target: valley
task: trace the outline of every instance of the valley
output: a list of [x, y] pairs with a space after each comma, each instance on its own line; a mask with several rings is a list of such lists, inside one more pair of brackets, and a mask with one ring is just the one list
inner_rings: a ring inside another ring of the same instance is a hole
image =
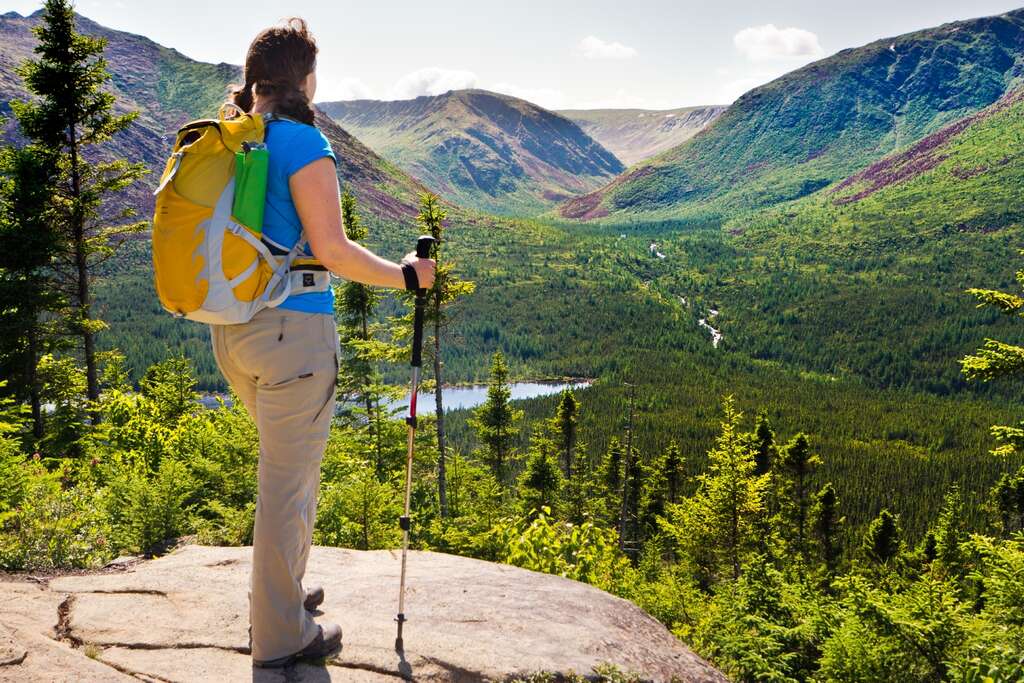
[[[400, 100], [353, 99], [316, 103], [316, 122], [337, 155], [339, 184], [353, 195], [363, 244], [389, 260], [401, 259], [425, 230], [424, 194], [436, 193], [444, 213], [442, 262], [476, 289], [446, 305], [440, 342], [446, 410], [443, 439], [435, 415], [423, 415], [412, 502], [418, 546], [577, 577], [636, 602], [738, 680], [817, 680], [818, 671], [840, 671], [847, 642], [868, 643], [869, 615], [925, 595], [890, 621], [931, 633], [933, 611], [989, 634], [1000, 616], [981, 615], [981, 578], [1024, 526], [1024, 386], [1013, 373], [1016, 351], [1000, 351], [993, 381], [967, 380], [962, 362], [988, 340], [1024, 346], [1020, 296], [971, 293], [978, 288], [1019, 292], [1024, 248], [1024, 9], [891, 36], [822, 57], [725, 104], [656, 109], [547, 109], [523, 99], [472, 87]], [[221, 396], [227, 388], [210, 351], [209, 327], [166, 315], [154, 294], [149, 237], [125, 241], [95, 272], [93, 312], [107, 325], [97, 336], [99, 351], [123, 353], [124, 367], [111, 364], [98, 414], [75, 396], [77, 376], [49, 358], [45, 385], [56, 416], [34, 451], [0, 450], [0, 473], [33, 466], [42, 499], [63, 495], [73, 469], [78, 493], [94, 485], [104, 496], [75, 505], [107, 505], [110, 546], [144, 553], [147, 542], [189, 533], [207, 544], [251, 543], [256, 435], [240, 407], [192, 413], [198, 393]], [[373, 416], [370, 405], [400, 407], [408, 376], [409, 295], [381, 290], [374, 309], [351, 327], [345, 353], [367, 365], [357, 396], [338, 413], [324, 458], [316, 543], [370, 548], [394, 546], [406, 433], [400, 416]], [[140, 115], [94, 157], [141, 160], [152, 173], [115, 200], [145, 216], [174, 131], [187, 120], [213, 116], [240, 67], [197, 61], [153, 41], [77, 17], [79, 31], [104, 38], [115, 109]], [[5, 146], [22, 144], [10, 102], [29, 97], [15, 66], [30, 56], [40, 16], [0, 15], [0, 108]], [[945, 652], [913, 670], [921, 680], [947, 680]], [[150, 507], [176, 518], [139, 541]], [[897, 640], [860, 652], [850, 662], [882, 660]], [[4, 544], [5, 498], [0, 494], [0, 561], [16, 555]], [[894, 680], [881, 664], [876, 678], [834, 674], [819, 680]], [[6, 447], [5, 424], [17, 411], [0, 402], [0, 446]], [[447, 462], [451, 500], [439, 495]], [[435, 378], [431, 342], [424, 375]]]
[[609, 150], [628, 167], [674, 147], [688, 140], [709, 125], [726, 110], [726, 105], [688, 107], [666, 110], [620, 109], [560, 110], [556, 112], [576, 123], [588, 134]]
[[[758, 388], [767, 376], [801, 397], [804, 376], [815, 391], [840, 395], [866, 385], [861, 403], [873, 394], [899, 414], [906, 391], [955, 411], [967, 399], [999, 409], [1023, 395], [1016, 388], [966, 384], [956, 362], [983, 338], [1013, 336], [1011, 320], [976, 308], [962, 290], [979, 284], [1008, 285], [1020, 232], [1020, 216], [993, 188], [1019, 188], [1021, 163], [1017, 147], [992, 148], [985, 140], [1020, 141], [1018, 99], [955, 126], [955, 133], [935, 132], [940, 143], [921, 143], [939, 164], [900, 159], [917, 174], [872, 170], [868, 178], [894, 178], [890, 186], [865, 194], [857, 174], [780, 209], [736, 211], [728, 220], [689, 211], [689, 218], [654, 220], [658, 213], [596, 224], [492, 216], [480, 210], [489, 201], [503, 203], [503, 211], [531, 213], [546, 204], [535, 188], [558, 179], [584, 180], [570, 169], [591, 163], [593, 183], [613, 173], [617, 160], [584, 132], [523, 101], [482, 91], [461, 91], [406, 102], [357, 101], [324, 104], [318, 122], [340, 155], [339, 179], [354, 192], [370, 229], [369, 246], [395, 259], [413, 242], [416, 194], [428, 186], [452, 201], [447, 245], [461, 275], [482, 285], [465, 303], [445, 348], [446, 381], [468, 383], [485, 381], [489, 354], [503, 349], [516, 377], [601, 377], [587, 394], [597, 415], [613, 410], [603, 397], [615, 384], [669, 365], [685, 386], [707, 389], [689, 408], [655, 420], [643, 441], [656, 450], [687, 424], [686, 450], [699, 455], [709, 446], [707, 427], [698, 427], [727, 392], [783, 418], [800, 405], [775, 392], [769, 400]], [[100, 310], [112, 329], [100, 337], [103, 347], [125, 351], [133, 376], [168, 355], [185, 354], [195, 365], [201, 389], [223, 389], [203, 327], [165, 316], [152, 292], [146, 245], [131, 245], [98, 284]], [[445, 166], [431, 161], [445, 135], [473, 136], [482, 151], [449, 157], [462, 168], [486, 158], [504, 175], [531, 152], [546, 149], [548, 171], [518, 176], [531, 190], [468, 185], [458, 190], [438, 175]], [[674, 119], [695, 121], [685, 133], [705, 132], [664, 154], [680, 154], [727, 134], [762, 96], [755, 91], [722, 114], [719, 107], [673, 110]], [[971, 202], [957, 201], [963, 218], [894, 213], [888, 204], [925, 208], [913, 183], [937, 189], [936, 174], [950, 178]], [[624, 145], [651, 133], [620, 128], [643, 111], [563, 112], [602, 137], [618, 127]], [[205, 115], [216, 102], [179, 100], [170, 86], [151, 122]], [[539, 127], [521, 135], [564, 135], [565, 145], [544, 146], [538, 137], [506, 138], [506, 147], [488, 147], [474, 126], [492, 126], [492, 141], [511, 134], [528, 113]], [[984, 459], [987, 425], [979, 424], [970, 449], [946, 440], [935, 456]], [[190, 63], [211, 93], [238, 74], [231, 68]], [[181, 73], [173, 52], [134, 36], [127, 44], [168, 61], [162, 71]], [[959, 225], [968, 223], [1001, 227], [978, 232], [953, 227], [923, 242], [914, 225]], [[122, 33], [104, 32], [112, 41], [112, 69], [124, 71]], [[811, 433], [825, 453], [842, 452], [841, 441], [830, 447], [823, 424]], [[812, 430], [807, 405], [795, 412], [793, 429]], [[922, 424], [910, 439], [930, 449], [933, 441]], [[653, 396], [679, 392], [651, 375]], [[7, 35], [25, 30], [26, 20], [4, 19]], [[857, 524], [865, 523], [876, 510], [847, 511]], [[607, 435], [592, 439], [594, 458], [607, 446]], [[391, 381], [404, 381], [401, 367], [384, 369]], [[874, 437], [880, 448], [897, 445], [883, 432]], [[865, 57], [843, 55], [841, 63], [861, 64]], [[409, 177], [417, 169], [438, 186]], [[948, 174], [979, 168], [963, 180]], [[142, 97], [124, 84], [122, 97]], [[514, 198], [531, 195], [527, 209]], [[944, 120], [949, 113], [932, 114], [928, 121]]]

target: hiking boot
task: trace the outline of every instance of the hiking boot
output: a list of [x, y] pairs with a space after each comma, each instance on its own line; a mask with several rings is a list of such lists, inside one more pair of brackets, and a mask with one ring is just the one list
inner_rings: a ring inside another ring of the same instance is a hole
[[[315, 586], [306, 590], [303, 604], [306, 611], [314, 612], [324, 599], [324, 590], [322, 586]], [[252, 629], [250, 624], [248, 631], [249, 636], [248, 647], [251, 653], [251, 633]]]
[[304, 608], [308, 611], [313, 612], [324, 601], [324, 590], [322, 586], [313, 586], [305, 591]]
[[341, 647], [342, 633], [341, 627], [336, 624], [328, 624], [323, 626], [319, 626], [317, 635], [310, 644], [298, 652], [272, 660], [253, 660], [253, 665], [259, 668], [282, 668], [304, 660], [317, 660], [322, 659], [338, 651]]

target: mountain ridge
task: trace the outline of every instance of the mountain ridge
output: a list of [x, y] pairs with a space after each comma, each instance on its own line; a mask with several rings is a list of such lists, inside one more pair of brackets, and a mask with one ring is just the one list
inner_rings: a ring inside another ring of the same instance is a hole
[[563, 204], [557, 212], [561, 217], [577, 220], [628, 218], [716, 220], [740, 212], [795, 199], [821, 189], [867, 163], [903, 147], [953, 121], [993, 103], [1024, 76], [1024, 8], [1000, 15], [954, 22], [843, 50], [745, 93], [711, 125], [686, 142], [632, 168], [601, 189]]
[[[79, 31], [88, 35], [106, 38], [108, 42], [104, 54], [111, 76], [107, 86], [117, 97], [115, 108], [118, 112], [139, 111], [139, 116], [127, 129], [103, 145], [99, 153], [141, 161], [152, 171], [143, 181], [130, 188], [125, 197], [144, 217], [151, 215], [153, 207], [151, 191], [157, 183], [177, 128], [189, 120], [215, 116], [218, 108], [227, 98], [229, 84], [241, 79], [241, 67], [225, 63], [214, 64], [191, 59], [175, 49], [161, 45], [144, 36], [108, 28], [78, 13], [76, 17]], [[379, 156], [320, 112], [316, 123], [331, 143], [338, 158], [338, 177], [371, 211], [389, 219], [408, 219], [417, 213], [418, 195], [425, 187]], [[37, 40], [31, 28], [39, 22], [40, 10], [27, 17], [11, 13], [0, 16], [0, 113], [10, 114], [10, 100], [27, 98], [28, 94], [14, 69], [32, 55]], [[11, 117], [0, 134], [1, 138], [18, 139], [16, 124]]]
[[535, 212], [550, 207], [553, 203], [598, 187], [624, 169], [623, 163], [569, 119], [522, 99], [478, 89], [465, 89], [405, 100], [356, 100], [318, 103], [322, 109], [381, 155], [459, 204], [500, 214], [512, 211]]
[[568, 109], [555, 111], [577, 123], [583, 130], [613, 153], [628, 167], [686, 141], [712, 122], [727, 108], [726, 104], [683, 107], [663, 110], [627, 109]]

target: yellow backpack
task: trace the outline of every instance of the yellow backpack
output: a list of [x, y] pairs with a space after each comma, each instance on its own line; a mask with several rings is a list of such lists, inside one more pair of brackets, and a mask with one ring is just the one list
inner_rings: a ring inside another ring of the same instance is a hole
[[330, 287], [330, 274], [312, 258], [300, 258], [307, 243], [303, 232], [295, 245], [279, 245], [262, 234], [262, 198], [258, 219], [244, 222], [234, 212], [237, 166], [248, 149], [262, 147], [266, 127], [274, 115], [246, 114], [227, 119], [224, 107], [216, 118], [189, 122], [178, 131], [173, 150], [157, 187], [152, 236], [152, 252], [156, 290], [163, 307], [173, 315], [201, 322], [219, 324], [245, 323], [261, 310], [281, 304], [291, 293], [323, 291]]

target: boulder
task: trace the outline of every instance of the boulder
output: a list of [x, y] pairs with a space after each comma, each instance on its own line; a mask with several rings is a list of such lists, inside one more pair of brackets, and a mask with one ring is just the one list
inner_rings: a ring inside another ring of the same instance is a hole
[[594, 675], [595, 667], [608, 664], [651, 681], [725, 682], [726, 678], [635, 605], [580, 582], [499, 564], [438, 553], [413, 551], [409, 554], [403, 651], [395, 651], [399, 553], [314, 547], [310, 558], [306, 582], [323, 584], [327, 596], [318, 619], [342, 624], [344, 648], [321, 666], [303, 664], [276, 671], [252, 669], [247, 644], [247, 592], [251, 549], [187, 546], [161, 558], [128, 566], [124, 570], [57, 577], [44, 584], [0, 579], [0, 680], [114, 680], [207, 681], [394, 681], [396, 677], [420, 681], [505, 681], [538, 673]]

